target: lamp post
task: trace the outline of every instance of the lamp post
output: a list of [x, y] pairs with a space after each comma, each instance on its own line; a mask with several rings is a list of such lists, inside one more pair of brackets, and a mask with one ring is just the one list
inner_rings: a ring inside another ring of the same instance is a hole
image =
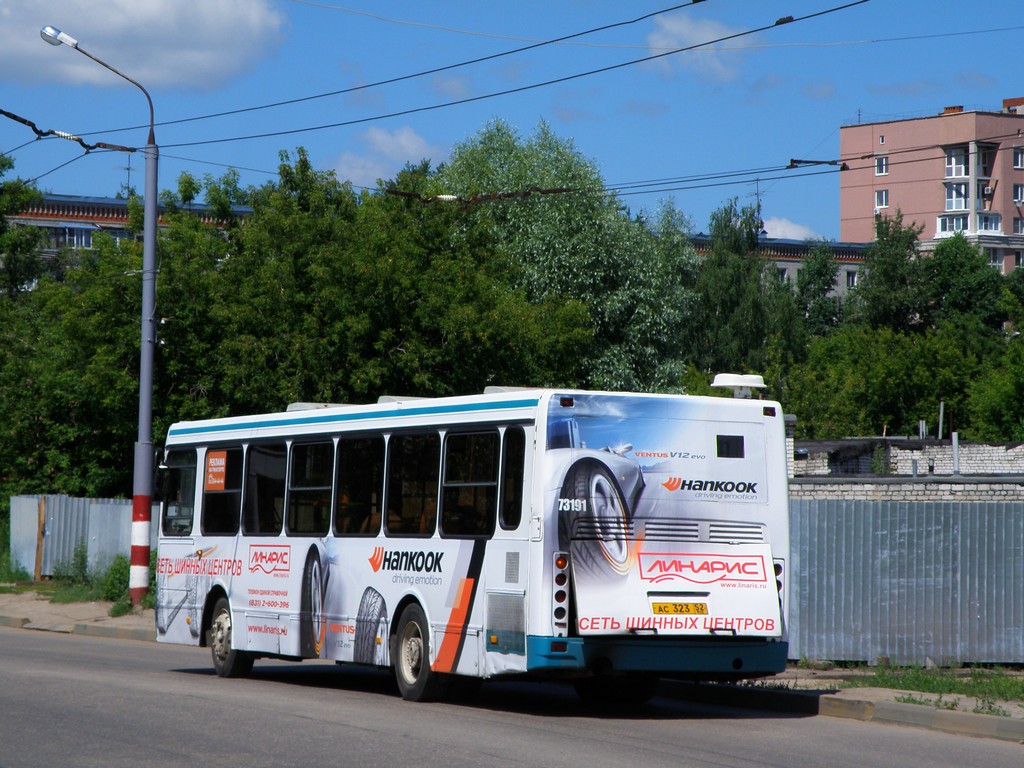
[[82, 49], [74, 38], [51, 26], [45, 26], [39, 31], [43, 40], [54, 46], [64, 43], [126, 80], [141, 90], [148, 102], [150, 119], [148, 139], [144, 149], [145, 163], [142, 292], [141, 335], [139, 387], [138, 435], [134, 448], [134, 468], [129, 591], [133, 605], [137, 605], [148, 592], [149, 577], [151, 506], [153, 471], [152, 418], [153, 363], [155, 340], [155, 306], [158, 150], [154, 135], [154, 109], [151, 97], [142, 85], [105, 62]]

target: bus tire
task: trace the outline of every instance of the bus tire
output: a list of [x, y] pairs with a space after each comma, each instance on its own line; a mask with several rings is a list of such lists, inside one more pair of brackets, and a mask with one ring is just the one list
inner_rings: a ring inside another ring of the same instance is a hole
[[[593, 576], [624, 575], [632, 565], [632, 550], [626, 536], [630, 514], [617, 482], [606, 467], [595, 461], [583, 461], [570, 468], [565, 480], [560, 500], [583, 502], [579, 511], [565, 510], [559, 512], [559, 548], [572, 551], [574, 572], [580, 572]], [[590, 536], [572, 542], [577, 521], [589, 518], [593, 525], [587, 526]]]
[[323, 649], [326, 632], [326, 622], [324, 614], [323, 574], [321, 560], [316, 546], [310, 548], [304, 567], [301, 591], [300, 616], [300, 655], [305, 658], [320, 658]]
[[387, 640], [386, 626], [381, 628], [386, 616], [386, 604], [382, 595], [371, 586], [364, 590], [357, 613], [354, 637], [353, 659], [354, 663], [373, 664], [380, 664], [378, 639]]
[[211, 624], [208, 632], [207, 643], [210, 647], [214, 668], [218, 676], [225, 678], [247, 677], [253, 668], [254, 657], [247, 652], [236, 650], [232, 644], [232, 624], [230, 606], [226, 597], [220, 597], [216, 602], [213, 610]]
[[399, 620], [395, 640], [394, 652], [392, 656], [396, 681], [403, 700], [419, 702], [436, 700], [443, 695], [443, 678], [430, 668], [430, 649], [429, 628], [424, 612], [418, 604], [412, 603], [405, 608]]

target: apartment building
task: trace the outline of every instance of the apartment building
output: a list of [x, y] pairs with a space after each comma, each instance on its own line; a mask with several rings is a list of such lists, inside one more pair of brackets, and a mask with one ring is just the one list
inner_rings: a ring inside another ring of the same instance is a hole
[[[39, 228], [45, 233], [44, 253], [52, 254], [65, 248], [76, 250], [91, 249], [93, 245], [93, 235], [103, 231], [117, 241], [124, 239], [135, 239], [141, 236], [128, 230], [129, 216], [128, 200], [122, 198], [96, 197], [45, 193], [39, 201], [17, 214], [8, 216], [8, 220], [14, 224]], [[216, 220], [209, 209], [204, 204], [194, 204], [187, 209], [212, 226], [219, 226], [223, 223]], [[233, 213], [240, 218], [247, 218], [252, 215], [252, 208], [245, 206], [232, 206]], [[164, 218], [164, 205], [158, 204], [158, 226], [163, 229], [168, 223]]]
[[990, 263], [1005, 273], [1024, 264], [1024, 98], [1004, 99], [1001, 111], [966, 110], [961, 106], [946, 107], [940, 114], [927, 117], [841, 126], [840, 131], [840, 156], [849, 168], [840, 174], [840, 239], [849, 242], [871, 242], [874, 238], [876, 217], [902, 212], [904, 223], [922, 227], [921, 251], [933, 250], [937, 243], [959, 232], [988, 253]]

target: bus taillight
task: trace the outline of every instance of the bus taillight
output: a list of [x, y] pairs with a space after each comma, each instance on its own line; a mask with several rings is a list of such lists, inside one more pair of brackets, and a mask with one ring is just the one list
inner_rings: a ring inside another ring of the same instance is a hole
[[567, 553], [557, 552], [554, 554], [552, 580], [552, 611], [554, 635], [561, 637], [567, 636], [568, 631], [567, 615], [568, 617], [569, 558]]
[[779, 595], [780, 603], [782, 599], [784, 587], [783, 586], [783, 576], [784, 568], [782, 560], [774, 560], [774, 572], [776, 580], [776, 584]]

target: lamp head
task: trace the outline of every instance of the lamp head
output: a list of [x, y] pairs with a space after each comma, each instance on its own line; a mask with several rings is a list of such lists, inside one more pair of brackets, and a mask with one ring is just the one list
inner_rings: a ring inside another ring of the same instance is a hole
[[47, 25], [40, 30], [40, 35], [43, 40], [52, 45], [56, 46], [65, 43], [74, 48], [78, 47], [78, 41], [55, 27]]

